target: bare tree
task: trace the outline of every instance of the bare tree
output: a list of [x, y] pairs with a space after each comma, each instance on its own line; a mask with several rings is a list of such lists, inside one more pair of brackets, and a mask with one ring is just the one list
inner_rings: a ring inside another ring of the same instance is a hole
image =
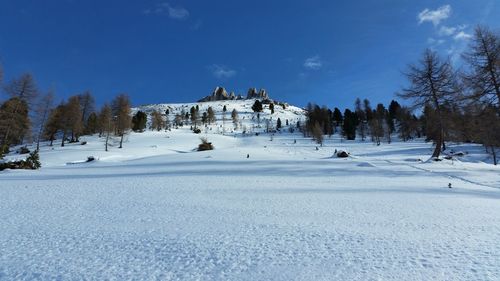
[[80, 98], [77, 94], [76, 96], [71, 96], [68, 101], [66, 105], [65, 116], [69, 131], [71, 132], [71, 142], [79, 142], [79, 137], [83, 132], [83, 128], [82, 113], [80, 105]]
[[54, 95], [52, 91], [50, 91], [42, 97], [36, 107], [35, 112], [35, 122], [37, 129], [36, 142], [36, 150], [38, 151], [40, 147], [40, 141], [43, 136], [43, 132], [53, 106], [54, 99]]
[[482, 111], [478, 117], [477, 127], [476, 129], [478, 137], [481, 143], [488, 149], [492, 156], [494, 165], [498, 164], [496, 150], [500, 145], [500, 117], [497, 112], [497, 111], [493, 106], [489, 105]]
[[494, 33], [486, 27], [478, 26], [475, 30], [474, 36], [470, 45], [470, 51], [465, 53], [463, 56], [466, 62], [469, 64], [471, 71], [463, 77], [470, 91], [468, 98], [474, 101], [481, 101], [486, 103], [495, 105], [500, 113], [500, 35]]
[[28, 107], [28, 111], [34, 100], [38, 94], [38, 91], [34, 80], [31, 74], [23, 74], [19, 79], [15, 79], [8, 84], [5, 88], [5, 92], [10, 96], [12, 101], [16, 100], [19, 101], [12, 105], [9, 109], [9, 113], [2, 125], [3, 137], [2, 135], [1, 145], [11, 145], [8, 142], [9, 138], [12, 133], [12, 130], [15, 125], [15, 119], [21, 120], [23, 118], [19, 118], [18, 114], [24, 114], [23, 110], [23, 106], [25, 103]]
[[2, 65], [0, 62], [0, 86], [2, 85], [4, 74]]
[[84, 128], [84, 133], [91, 133], [89, 128], [87, 128], [88, 126], [88, 121], [91, 114], [95, 112], [95, 100], [93, 96], [91, 95], [90, 91], [85, 91], [85, 92], [79, 95], [78, 96], [80, 104], [81, 117], [81, 121]]
[[101, 135], [104, 134], [106, 139], [105, 140], [105, 151], [108, 151], [108, 145], [110, 137], [110, 135], [113, 130], [113, 122], [112, 108], [107, 104], [105, 104], [102, 108], [100, 112], [98, 117], [100, 130], [101, 131]]
[[120, 136], [120, 144], [119, 148], [123, 148], [123, 140], [124, 136], [131, 127], [131, 104], [128, 95], [124, 94], [120, 94], [113, 100], [112, 105], [113, 116], [115, 123], [115, 127], [117, 135]]
[[359, 124], [358, 128], [362, 141], [365, 141], [366, 136], [368, 128], [367, 129], [368, 124], [366, 119], [366, 115], [364, 110], [362, 108], [361, 101], [358, 97], [355, 102], [355, 111], [359, 120]]
[[444, 146], [444, 132], [442, 111], [442, 107], [445, 102], [451, 102], [452, 98], [459, 92], [456, 76], [449, 60], [442, 61], [438, 56], [436, 52], [427, 49], [424, 53], [418, 65], [409, 65], [408, 70], [405, 74], [410, 83], [410, 87], [403, 89], [403, 93], [398, 94], [401, 98], [413, 100], [413, 108], [421, 108], [427, 104], [433, 107], [437, 114], [437, 124], [438, 133], [434, 141], [436, 145], [432, 157], [436, 158], [440, 155], [442, 146]]
[[323, 133], [323, 129], [319, 122], [316, 121], [313, 126], [311, 132], [311, 134], [313, 138], [316, 142], [322, 146], [323, 146], [323, 142], [324, 138]]

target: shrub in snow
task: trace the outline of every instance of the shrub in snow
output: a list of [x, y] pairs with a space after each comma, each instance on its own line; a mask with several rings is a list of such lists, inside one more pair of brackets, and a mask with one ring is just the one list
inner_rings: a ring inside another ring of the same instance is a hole
[[205, 138], [201, 138], [202, 143], [198, 145], [198, 151], [202, 151], [213, 150], [214, 148], [211, 142], [207, 142], [209, 141]]
[[10, 152], [9, 147], [8, 145], [0, 145], [0, 159], [4, 157], [3, 156], [9, 153]]
[[198, 128], [194, 128], [196, 129], [193, 129], [193, 132], [196, 134], [200, 134], [201, 132], [202, 131]]
[[86, 145], [88, 143], [86, 141], [82, 141], [81, 144], [82, 145]]
[[94, 156], [88, 156], [87, 159], [86, 163], [87, 162], [91, 162], [96, 160]]
[[39, 160], [39, 156], [37, 151], [33, 151], [35, 152], [30, 153], [29, 157], [28, 157], [24, 160], [10, 162], [0, 163], [0, 172], [1, 170], [10, 169], [29, 169], [33, 170], [38, 169], [42, 166]]

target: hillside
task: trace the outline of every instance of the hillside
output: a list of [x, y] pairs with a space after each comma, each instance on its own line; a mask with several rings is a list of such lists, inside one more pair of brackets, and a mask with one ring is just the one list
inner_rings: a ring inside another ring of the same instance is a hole
[[[498, 280], [500, 276], [500, 215], [500, 167], [487, 164], [491, 160], [479, 144], [449, 144], [449, 151], [463, 152], [458, 156], [439, 162], [427, 161], [433, 146], [420, 139], [408, 142], [395, 141], [377, 146], [369, 142], [343, 140], [338, 134], [326, 139], [322, 147], [298, 132], [291, 133], [285, 129], [272, 134], [262, 133], [266, 127], [260, 126], [250, 108], [254, 100], [233, 100], [201, 103], [152, 105], [135, 108], [149, 113], [155, 110], [176, 114], [198, 105], [201, 113], [210, 106], [217, 112], [217, 124], [208, 126], [199, 134], [194, 134], [188, 126], [159, 131], [127, 134], [122, 150], [117, 147], [117, 139], [113, 139], [109, 151], [104, 151], [104, 139], [94, 135], [80, 138], [87, 144], [72, 143], [65, 146], [42, 144], [40, 155], [42, 169], [34, 171], [4, 170], [0, 174], [0, 279], [12, 280], [93, 279], [217, 280], [419, 280], [442, 279], [465, 280]], [[228, 110], [238, 109], [243, 124], [254, 133], [242, 134], [242, 128], [231, 133], [228, 121], [226, 134], [222, 132], [222, 109], [225, 104]], [[266, 108], [261, 115], [262, 120], [280, 118], [295, 121], [304, 119], [304, 111], [289, 105], [285, 110], [277, 106], [273, 115]], [[196, 152], [201, 137], [207, 137], [216, 150]], [[350, 158], [338, 158], [334, 156], [337, 150], [350, 151]], [[8, 158], [22, 157], [11, 152]], [[97, 160], [85, 162], [91, 155]]]
[[[204, 131], [211, 133], [223, 133], [223, 128], [225, 128], [225, 132], [232, 133], [240, 133], [244, 132], [249, 133], [263, 132], [267, 129], [266, 125], [268, 121], [271, 127], [276, 127], [277, 118], [281, 119], [284, 130], [289, 126], [286, 126], [287, 121], [292, 127], [296, 127], [297, 121], [305, 121], [305, 111], [298, 107], [286, 104], [285, 109], [280, 105], [276, 104], [274, 108], [274, 114], [271, 114], [268, 103], [263, 105], [264, 110], [260, 114], [260, 123], [257, 117], [257, 113], [253, 112], [252, 107], [256, 99], [245, 99], [243, 100], [234, 100], [188, 103], [163, 104], [147, 105], [137, 107], [132, 110], [133, 114], [139, 110], [149, 114], [155, 110], [161, 113], [167, 119], [166, 111], [169, 110], [168, 120], [172, 122], [176, 114], [189, 113], [191, 107], [199, 106], [199, 115], [207, 111], [210, 106], [213, 109], [217, 120], [215, 124], [208, 125]], [[234, 108], [238, 112], [239, 120], [238, 129], [235, 130], [231, 118], [231, 113]], [[226, 113], [224, 118], [223, 107], [226, 106]]]

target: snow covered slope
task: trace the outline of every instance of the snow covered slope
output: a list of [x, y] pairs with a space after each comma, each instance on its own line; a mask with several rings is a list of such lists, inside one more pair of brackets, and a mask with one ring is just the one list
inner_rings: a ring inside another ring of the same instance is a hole
[[[84, 138], [88, 145], [70, 144], [63, 148], [43, 146], [41, 152], [42, 169], [37, 171], [0, 171], [0, 280], [72, 280], [76, 279], [151, 280], [480, 280], [500, 280], [500, 168], [483, 163], [487, 156], [479, 145], [450, 145], [451, 150], [468, 152], [460, 161], [420, 162], [430, 154], [431, 145], [421, 141], [375, 145], [368, 143], [343, 141], [336, 136], [317, 149], [315, 143], [296, 134], [278, 133], [272, 138], [265, 133], [258, 136], [224, 135], [211, 132], [201, 132], [216, 146], [214, 151], [194, 152], [200, 137], [186, 128], [165, 132], [131, 133], [121, 149], [114, 146], [104, 153], [103, 141], [95, 136]], [[337, 148], [349, 151], [352, 157], [343, 159], [331, 157]], [[89, 163], [80, 163], [91, 155], [99, 159]]]
[[[305, 111], [295, 106], [287, 105], [285, 109], [277, 103], [274, 107], [274, 114], [271, 114], [268, 103], [263, 105], [264, 110], [259, 114], [260, 120], [257, 118], [257, 114], [253, 112], [252, 107], [256, 99], [247, 99], [245, 100], [233, 100], [206, 102], [175, 104], [161, 104], [141, 106], [133, 109], [133, 114], [139, 110], [149, 113], [155, 110], [163, 114], [169, 109], [168, 121], [173, 122], [175, 114], [189, 113], [191, 107], [198, 106], [200, 117], [210, 106], [214, 110], [217, 122], [205, 128], [212, 133], [232, 132], [236, 133], [240, 133], [244, 131], [248, 133], [262, 132], [267, 129], [266, 122], [269, 121], [271, 127], [275, 128], [278, 117], [281, 120], [283, 127], [286, 127], [287, 120], [290, 125], [296, 126], [297, 121], [305, 121]], [[231, 113], [234, 108], [238, 112], [239, 120], [238, 129], [234, 131], [234, 126], [231, 119]], [[226, 113], [224, 118], [223, 107], [226, 106]]]

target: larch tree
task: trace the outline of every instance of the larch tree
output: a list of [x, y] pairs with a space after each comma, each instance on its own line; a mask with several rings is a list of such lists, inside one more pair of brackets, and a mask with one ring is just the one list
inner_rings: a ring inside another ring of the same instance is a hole
[[155, 110], [151, 113], [151, 129], [159, 131], [161, 131], [164, 127], [165, 122], [160, 112], [159, 112]]
[[90, 129], [89, 127], [88, 129], [88, 123], [90, 115], [95, 112], [95, 100], [90, 91], [85, 91], [85, 92], [79, 95], [78, 96], [80, 105], [81, 117], [82, 124], [84, 129], [83, 128], [83, 133], [87, 134], [91, 134]]
[[67, 105], [66, 103], [65, 117], [67, 124], [67, 128], [71, 134], [71, 138], [70, 142], [74, 143], [79, 141], [79, 138], [83, 132], [84, 126], [82, 116], [82, 112], [80, 104], [80, 98], [77, 94], [76, 96], [71, 96], [68, 100]]
[[2, 139], [2, 143], [0, 146], [0, 156], [7, 152], [10, 146], [22, 143], [25, 138], [29, 133], [30, 129], [29, 111], [29, 107], [26, 101], [22, 100], [18, 97], [12, 97], [3, 103], [0, 107], [0, 138]]
[[449, 102], [459, 93], [458, 84], [456, 80], [456, 76], [449, 60], [441, 60], [436, 52], [427, 49], [424, 53], [422, 58], [417, 65], [409, 65], [408, 70], [405, 74], [410, 84], [408, 88], [403, 89], [403, 93], [397, 94], [401, 97], [412, 101], [413, 108], [421, 108], [427, 105], [432, 107], [436, 112], [436, 118], [435, 122], [438, 130], [437, 136], [434, 139], [436, 146], [432, 155], [433, 159], [439, 157], [444, 146], [444, 127], [442, 107], [444, 103]]
[[40, 146], [40, 142], [43, 137], [43, 133], [50, 115], [53, 106], [54, 100], [54, 96], [53, 91], [49, 91], [48, 93], [42, 96], [40, 100], [36, 106], [35, 113], [36, 139], [36, 150], [39, 151]]
[[124, 94], [120, 94], [113, 100], [112, 105], [113, 116], [115, 123], [116, 134], [120, 137], [120, 143], [119, 148], [123, 148], [123, 142], [124, 136], [128, 131], [131, 127], [131, 104], [128, 95]]
[[355, 111], [359, 120], [359, 123], [358, 130], [362, 141], [365, 141], [368, 129], [368, 123], [367, 123], [365, 111], [363, 110], [361, 101], [358, 97], [355, 101]]
[[105, 151], [108, 151], [108, 147], [110, 136], [113, 131], [113, 114], [111, 106], [107, 104], [105, 104], [101, 109], [98, 115], [98, 121], [101, 134], [105, 136]]
[[[28, 111], [33, 104], [38, 94], [38, 91], [34, 80], [31, 74], [23, 74], [20, 78], [12, 80], [5, 88], [5, 92], [10, 96], [10, 103], [4, 109], [5, 118], [0, 125], [1, 145], [4, 146], [9, 146], [12, 144], [8, 140], [23, 138], [25, 133], [22, 128], [30, 127], [29, 126], [29, 118], [24, 118], [26, 106]], [[15, 122], [28, 122], [27, 124], [18, 124]], [[14, 128], [21, 129], [21, 131], [15, 131]], [[15, 135], [15, 137], [11, 139], [11, 135]]]
[[468, 64], [471, 71], [464, 75], [464, 80], [469, 90], [468, 98], [474, 102], [483, 102], [494, 105], [500, 114], [500, 35], [495, 33], [486, 27], [479, 26], [475, 28], [475, 32], [470, 44], [469, 51], [463, 54], [463, 58]]
[[58, 131], [62, 129], [63, 116], [62, 116], [64, 112], [64, 104], [60, 104], [55, 108], [50, 111], [47, 121], [44, 127], [44, 139], [51, 141], [50, 142], [50, 146], [52, 146], [58, 132]]

